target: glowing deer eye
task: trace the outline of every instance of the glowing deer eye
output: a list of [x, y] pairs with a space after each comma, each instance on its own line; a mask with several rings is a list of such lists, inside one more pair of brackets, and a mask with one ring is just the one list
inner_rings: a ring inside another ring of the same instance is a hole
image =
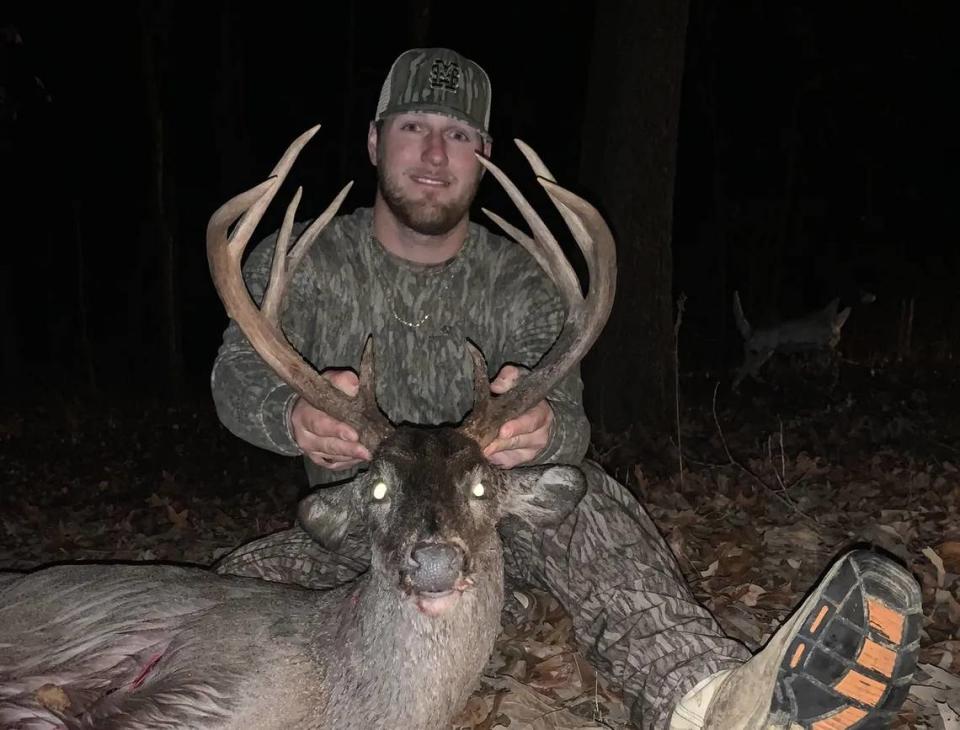
[[388, 490], [387, 485], [384, 481], [379, 481], [374, 486], [372, 495], [375, 500], [380, 501], [384, 499], [386, 495]]
[[471, 491], [473, 496], [479, 498], [484, 496], [485, 492], [485, 488], [482, 482], [478, 482], [474, 484]]

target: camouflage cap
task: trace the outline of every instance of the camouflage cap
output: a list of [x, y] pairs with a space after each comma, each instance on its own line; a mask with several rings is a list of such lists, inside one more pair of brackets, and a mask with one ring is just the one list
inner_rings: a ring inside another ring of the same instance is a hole
[[407, 50], [395, 60], [383, 85], [376, 111], [375, 122], [391, 115], [410, 111], [433, 112], [450, 116], [466, 123], [478, 130], [488, 140], [491, 99], [491, 85], [487, 73], [474, 62], [449, 49], [432, 48]]

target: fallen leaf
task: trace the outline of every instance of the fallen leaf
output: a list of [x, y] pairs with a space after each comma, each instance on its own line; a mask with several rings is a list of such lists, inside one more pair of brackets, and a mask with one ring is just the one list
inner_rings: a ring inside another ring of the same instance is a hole
[[66, 693], [60, 686], [52, 684], [44, 684], [35, 691], [35, 697], [40, 704], [47, 709], [55, 712], [62, 713], [70, 707], [71, 703], [69, 698]]
[[[747, 606], [752, 607], [756, 606], [758, 598], [767, 591], [765, 589], [755, 584], [749, 584], [745, 586], [741, 586], [738, 590], [737, 600]], [[740, 590], [746, 588], [741, 593]]]
[[950, 572], [960, 574], [960, 541], [949, 541], [941, 543], [937, 546], [936, 551], [942, 560], [944, 567]]
[[937, 702], [937, 707], [940, 713], [941, 718], [944, 724], [944, 730], [960, 730], [960, 714], [946, 703]]
[[169, 503], [165, 505], [168, 518], [175, 528], [182, 529], [186, 529], [189, 525], [188, 517], [189, 515], [189, 509], [185, 508], [178, 513]]
[[940, 556], [932, 549], [927, 547], [922, 550], [922, 552], [934, 565], [937, 571], [937, 586], [943, 589], [945, 573], [944, 563]]
[[489, 715], [492, 708], [492, 697], [474, 694], [468, 700], [464, 707], [455, 717], [452, 722], [453, 729], [468, 728], [472, 729], [481, 724]]
[[499, 689], [508, 689], [509, 693], [504, 696], [499, 708], [499, 712], [511, 720], [509, 725], [494, 725], [493, 727], [525, 728], [523, 730], [593, 730], [604, 727], [578, 717], [566, 710], [560, 709], [549, 703], [538, 693], [521, 683], [511, 678], [498, 678], [490, 680], [491, 684]]
[[[556, 654], [533, 666], [529, 672], [527, 684], [531, 687], [538, 690], [550, 690], [566, 685], [575, 684], [579, 685], [579, 674], [576, 670], [576, 666], [570, 655]], [[576, 686], [576, 694], [580, 694], [583, 688]]]

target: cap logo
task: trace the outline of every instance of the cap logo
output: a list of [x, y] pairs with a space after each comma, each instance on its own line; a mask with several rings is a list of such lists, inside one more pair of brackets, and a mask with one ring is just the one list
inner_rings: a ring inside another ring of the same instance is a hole
[[458, 61], [445, 61], [441, 59], [434, 59], [429, 78], [429, 85], [434, 89], [442, 89], [455, 92], [459, 90], [461, 78], [461, 69]]

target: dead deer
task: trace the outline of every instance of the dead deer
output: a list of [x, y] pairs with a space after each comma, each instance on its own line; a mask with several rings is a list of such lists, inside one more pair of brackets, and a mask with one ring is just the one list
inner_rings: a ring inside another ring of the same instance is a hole
[[329, 385], [287, 342], [279, 325], [284, 288], [296, 265], [345, 198], [347, 187], [289, 249], [289, 238], [300, 190], [287, 210], [277, 245], [270, 284], [259, 308], [246, 289], [239, 262], [255, 228], [315, 127], [293, 142], [267, 181], [227, 202], [212, 215], [207, 232], [207, 251], [215, 286], [227, 310], [265, 361], [307, 401], [355, 427], [374, 456], [367, 471], [348, 485], [319, 490], [300, 507], [312, 535], [334, 546], [358, 519], [367, 526], [372, 547], [372, 568], [352, 583], [324, 592], [247, 578], [220, 576], [200, 568], [148, 565], [71, 565], [45, 568], [26, 575], [0, 575], [0, 726], [7, 728], [125, 728], [259, 729], [318, 728], [441, 728], [461, 708], [490, 655], [499, 627], [503, 596], [502, 548], [496, 524], [508, 515], [538, 526], [557, 522], [574, 507], [584, 491], [584, 476], [577, 467], [547, 466], [500, 470], [487, 463], [480, 449], [494, 438], [499, 424], [537, 403], [593, 344], [609, 313], [614, 293], [615, 253], [611, 233], [593, 206], [558, 186], [532, 150], [518, 143], [585, 254], [592, 281], [586, 298], [558, 245], [526, 200], [491, 162], [480, 160], [506, 189], [535, 234], [531, 238], [491, 216], [528, 249], [554, 281], [570, 312], [556, 346], [516, 388], [497, 398], [490, 397], [486, 365], [479, 350], [469, 347], [475, 369], [475, 407], [458, 429], [391, 425], [375, 404], [373, 349], [369, 341], [361, 361], [361, 391], [354, 400]]

